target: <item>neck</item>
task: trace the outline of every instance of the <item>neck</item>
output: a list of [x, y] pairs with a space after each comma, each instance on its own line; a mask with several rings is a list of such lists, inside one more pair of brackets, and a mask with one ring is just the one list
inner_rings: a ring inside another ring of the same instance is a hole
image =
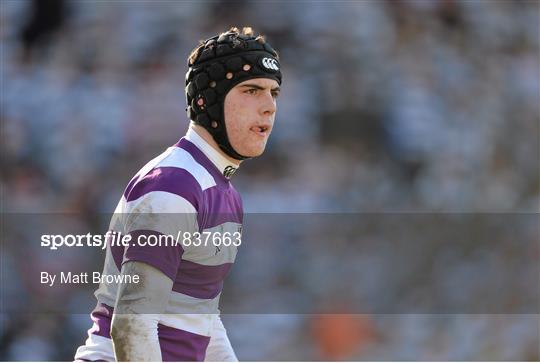
[[192, 122], [191, 121], [189, 128], [196, 132], [202, 139], [206, 142], [217, 152], [226, 159], [233, 165], [239, 166], [242, 161], [233, 158], [223, 152], [213, 138], [209, 132], [203, 127]]

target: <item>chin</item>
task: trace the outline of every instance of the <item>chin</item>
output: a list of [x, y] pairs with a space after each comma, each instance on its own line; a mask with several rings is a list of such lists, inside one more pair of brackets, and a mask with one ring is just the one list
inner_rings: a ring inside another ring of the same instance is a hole
[[262, 155], [264, 153], [264, 149], [261, 150], [257, 152], [253, 152], [245, 154], [247, 156], [251, 158], [258, 157]]
[[246, 152], [240, 154], [247, 156], [251, 158], [260, 156], [264, 153], [265, 149], [265, 145], [261, 147], [251, 148], [250, 150], [246, 150]]

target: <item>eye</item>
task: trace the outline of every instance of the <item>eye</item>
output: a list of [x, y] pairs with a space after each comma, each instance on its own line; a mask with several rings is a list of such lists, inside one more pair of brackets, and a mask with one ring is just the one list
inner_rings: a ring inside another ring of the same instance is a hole
[[272, 97], [275, 99], [277, 99], [279, 96], [280, 92], [278, 91], [273, 91], [272, 93]]
[[248, 89], [244, 92], [251, 95], [255, 95], [257, 93], [257, 89], [253, 88], [249, 88], [251, 89]]

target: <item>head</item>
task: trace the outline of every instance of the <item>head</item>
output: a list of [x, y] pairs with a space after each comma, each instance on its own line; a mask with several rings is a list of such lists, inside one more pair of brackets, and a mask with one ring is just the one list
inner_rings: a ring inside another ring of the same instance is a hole
[[242, 160], [260, 155], [264, 150], [273, 126], [276, 109], [276, 100], [281, 82], [281, 75], [277, 54], [261, 36], [254, 37], [251, 28], [244, 28], [241, 34], [237, 28], [232, 28], [228, 31], [202, 42], [191, 54], [188, 61], [189, 70], [186, 76], [186, 94], [188, 105], [187, 111], [190, 119], [209, 133], [218, 146], [228, 157], [238, 160]]

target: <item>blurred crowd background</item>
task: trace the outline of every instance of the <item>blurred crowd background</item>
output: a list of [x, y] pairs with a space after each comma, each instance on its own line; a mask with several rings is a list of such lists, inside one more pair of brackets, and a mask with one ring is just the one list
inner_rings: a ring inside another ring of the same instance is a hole
[[[540, 199], [540, 52], [540, 7], [538, 1], [483, 0], [261, 1], [42, 1], [2, 0], [0, 17], [1, 59], [1, 167], [2, 213], [77, 213], [77, 223], [94, 232], [98, 213], [111, 213], [128, 181], [144, 163], [178, 140], [188, 127], [183, 90], [187, 56], [197, 42], [234, 26], [252, 26], [279, 51], [284, 77], [274, 131], [264, 156], [244, 163], [232, 181], [243, 197], [245, 212], [302, 213], [457, 213], [538, 214]], [[413, 360], [540, 360], [539, 315], [396, 314], [348, 315], [262, 314], [223, 317], [240, 360]], [[0, 320], [0, 358], [10, 360], [70, 360], [91, 324], [88, 315], [8, 314], [4, 304]], [[25, 253], [25, 239], [14, 241], [2, 235], [2, 299], [16, 302], [21, 313], [44, 288], [36, 285], [30, 267], [44, 262], [44, 255]], [[538, 222], [514, 230], [514, 240], [498, 243], [491, 255], [495, 270], [508, 268], [508, 253], [516, 262], [523, 258], [538, 264], [538, 244], [520, 250], [521, 239], [538, 241]], [[397, 253], [391, 249], [377, 249], [377, 255], [367, 253], [359, 232], [357, 250], [339, 242], [333, 250], [368, 277], [380, 255]], [[101, 270], [103, 256], [74, 255], [47, 262], [57, 267], [85, 265]], [[266, 278], [276, 299], [287, 294], [286, 274]], [[274, 260], [274, 269], [295, 275], [303, 266], [287, 258]], [[80, 304], [89, 291], [71, 292], [69, 304]], [[420, 253], [409, 261], [412, 266], [434, 256]], [[533, 298], [538, 292], [538, 276], [529, 282]], [[313, 267], [311, 279], [320, 277], [323, 272]], [[366, 287], [354, 279], [351, 290]], [[469, 259], [466, 271], [474, 274], [474, 264]], [[307, 254], [313, 266], [318, 264], [317, 256]], [[224, 302], [234, 303], [233, 295]]]

